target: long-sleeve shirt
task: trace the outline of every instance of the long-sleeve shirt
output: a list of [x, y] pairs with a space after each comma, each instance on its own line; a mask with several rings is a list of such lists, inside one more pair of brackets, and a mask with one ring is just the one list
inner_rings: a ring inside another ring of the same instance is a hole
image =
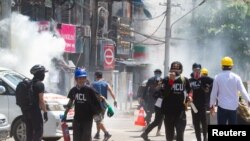
[[210, 99], [210, 107], [211, 107], [216, 104], [216, 100], [218, 100], [218, 106], [219, 106], [224, 109], [232, 110], [236, 110], [238, 106], [239, 99], [238, 92], [240, 92], [243, 98], [248, 102], [250, 101], [250, 97], [247, 92], [240, 77], [236, 74], [228, 70], [224, 71], [223, 71], [217, 75], [215, 77], [213, 84], [213, 86]]

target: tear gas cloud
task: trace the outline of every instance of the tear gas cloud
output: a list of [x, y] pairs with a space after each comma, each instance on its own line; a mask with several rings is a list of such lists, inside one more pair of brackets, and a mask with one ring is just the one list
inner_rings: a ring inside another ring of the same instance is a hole
[[[192, 64], [196, 62], [201, 64], [201, 65], [209, 70], [209, 75], [212, 77], [221, 71], [220, 61], [223, 56], [227, 55], [228, 50], [227, 46], [231, 41], [225, 38], [221, 38], [214, 40], [210, 40], [208, 46], [203, 46], [196, 41], [198, 34], [192, 34], [196, 31], [195, 27], [191, 28], [185, 28], [187, 24], [191, 24], [192, 14], [195, 14], [197, 12], [201, 12], [208, 15], [212, 13], [206, 10], [210, 4], [219, 6], [223, 6], [219, 1], [213, 0], [207, 1], [201, 5], [191, 13], [182, 18], [181, 17], [192, 9], [192, 1], [182, 0], [172, 1], [172, 5], [171, 24], [177, 20], [178, 20], [172, 27], [170, 45], [169, 67], [172, 61], [180, 61], [183, 65], [183, 75], [190, 77], [190, 73], [192, 72]], [[151, 70], [152, 74], [148, 76], [152, 75], [155, 68], [159, 68], [163, 71], [164, 70], [165, 48], [165, 43], [160, 45], [147, 45], [148, 49], [149, 56], [147, 61], [152, 65]], [[155, 1], [145, 0], [146, 7], [147, 7], [154, 17], [165, 11], [166, 7], [159, 4], [160, 3], [164, 4], [167, 1], [163, 0], [159, 0]], [[151, 35], [160, 24], [162, 19], [164, 16], [156, 19], [148, 20], [144, 23], [145, 27], [142, 31], [146, 34]], [[165, 20], [157, 32], [151, 36], [157, 37], [161, 40], [165, 41]], [[153, 43], [156, 41], [148, 40], [143, 43]], [[202, 1], [203, 0], [196, 0], [196, 6]], [[181, 38], [178, 40], [175, 38]], [[182, 30], [178, 29], [182, 28]], [[177, 19], [181, 18], [180, 20]]]
[[22, 15], [18, 13], [12, 13], [10, 18], [4, 19], [0, 21], [0, 31], [3, 37], [4, 36], [6, 40], [4, 45], [0, 51], [0, 60], [1, 58], [0, 66], [9, 68], [17, 71], [21, 73], [30, 78], [33, 76], [30, 73], [30, 68], [37, 64], [41, 64], [45, 66], [49, 71], [45, 78], [47, 82], [48, 77], [49, 79], [48, 74], [56, 73], [57, 72], [54, 67], [51, 61], [54, 57], [55, 58], [61, 59], [64, 51], [65, 42], [62, 38], [53, 36], [51, 32], [46, 31], [42, 32], [38, 32], [39, 28], [38, 24], [29, 20], [29, 17]]

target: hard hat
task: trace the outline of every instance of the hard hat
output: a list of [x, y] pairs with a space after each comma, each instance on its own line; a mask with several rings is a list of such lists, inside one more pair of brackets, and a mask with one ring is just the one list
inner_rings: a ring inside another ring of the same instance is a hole
[[233, 62], [232, 58], [231, 58], [227, 56], [225, 57], [223, 57], [221, 61], [221, 65], [224, 66], [229, 66], [230, 67], [234, 65]]
[[201, 71], [201, 75], [208, 75], [208, 70], [206, 68], [202, 68]]
[[87, 71], [86, 73], [85, 69], [81, 68], [77, 68], [75, 71], [75, 78], [83, 77], [87, 77]]
[[46, 70], [44, 66], [40, 65], [35, 65], [30, 69], [30, 73], [34, 75], [38, 73], [44, 73], [49, 71], [47, 70]]

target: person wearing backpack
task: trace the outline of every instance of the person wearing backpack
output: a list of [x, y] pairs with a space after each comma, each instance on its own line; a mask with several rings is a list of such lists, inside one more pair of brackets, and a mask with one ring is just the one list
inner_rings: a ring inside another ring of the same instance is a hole
[[[184, 133], [186, 125], [186, 103], [192, 101], [191, 89], [190, 84], [187, 77], [182, 76], [181, 74], [183, 70], [183, 67], [180, 61], [175, 61], [171, 63], [169, 74], [169, 75], [164, 78], [162, 84], [163, 82], [163, 87], [162, 91], [163, 95], [163, 100], [161, 109], [165, 117], [164, 121], [165, 127], [166, 140], [168, 141], [172, 141], [174, 140], [175, 128], [176, 130], [176, 141], [183, 141], [184, 139]], [[185, 94], [185, 90], [187, 94], [188, 92], [188, 95]]]
[[[160, 131], [164, 118], [164, 116], [161, 111], [161, 104], [157, 104], [162, 100], [161, 86], [162, 80], [161, 75], [162, 73], [160, 69], [156, 69], [154, 72], [155, 76], [150, 78], [147, 83], [148, 95], [143, 95], [142, 100], [146, 100], [144, 104], [151, 108], [144, 108], [147, 110], [147, 114], [150, 114], [150, 117], [149, 115], [145, 116], [147, 117], [146, 120], [148, 124], [144, 132], [140, 135], [145, 141], [149, 141], [151, 139], [148, 139], [148, 135], [154, 128], [158, 126], [156, 134], [156, 136], [160, 136]], [[148, 122], [152, 119], [151, 118], [153, 111], [155, 112], [155, 117], [153, 122], [151, 123]], [[154, 110], [152, 110], [152, 107], [154, 107]], [[153, 102], [155, 103], [152, 103]], [[151, 119], [148, 119], [149, 118]]]
[[75, 113], [73, 121], [73, 141], [92, 141], [92, 136], [91, 138], [93, 121], [93, 116], [97, 114], [100, 114], [102, 110], [100, 104], [100, 102], [102, 99], [96, 91], [88, 85], [86, 84], [87, 78], [87, 72], [82, 68], [76, 68], [75, 72], [74, 73], [75, 77], [76, 85], [69, 90], [68, 96], [69, 100], [64, 114], [62, 117], [62, 122], [65, 122], [67, 118], [67, 114], [70, 109], [74, 106]]
[[[154, 72], [154, 76], [149, 78], [147, 81], [145, 89], [141, 96], [139, 100], [141, 104], [142, 103], [143, 103], [143, 107], [146, 113], [146, 115], [145, 119], [147, 123], [147, 125], [149, 125], [151, 121], [152, 115], [155, 111], [155, 103], [158, 97], [159, 96], [155, 96], [156, 93], [155, 93], [157, 89], [156, 88], [158, 87], [162, 80], [161, 75], [162, 73], [160, 69], [155, 69]], [[161, 122], [159, 122], [158, 131], [157, 129], [157, 134], [160, 134]], [[147, 128], [146, 126], [145, 130]], [[146, 137], [145, 135], [144, 137]]]
[[[26, 125], [26, 141], [40, 141], [42, 140], [43, 130], [43, 122], [49, 121], [48, 120], [47, 111], [43, 97], [45, 89], [44, 85], [42, 81], [44, 80], [45, 76], [45, 74], [47, 71], [44, 66], [40, 65], [35, 65], [30, 69], [30, 73], [34, 75], [34, 76], [30, 83], [31, 90], [30, 94], [29, 92], [25, 93], [31, 95], [29, 100], [25, 101], [26, 102], [30, 104], [28, 105], [19, 105], [21, 109], [23, 116], [23, 120]], [[19, 89], [18, 86], [16, 91], [18, 96]], [[43, 112], [43, 117], [42, 114], [41, 109]], [[22, 99], [25, 100], [25, 98]]]

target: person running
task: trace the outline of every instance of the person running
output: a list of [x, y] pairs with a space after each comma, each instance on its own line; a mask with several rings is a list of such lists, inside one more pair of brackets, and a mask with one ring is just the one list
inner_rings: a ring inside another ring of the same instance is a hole
[[242, 97], [244, 98], [246, 103], [250, 106], [250, 97], [247, 92], [240, 77], [235, 73], [231, 71], [233, 67], [234, 64], [232, 58], [231, 58], [227, 56], [221, 59], [221, 62], [222, 72], [221, 72], [215, 76], [212, 89], [210, 100], [210, 114], [214, 115], [215, 113], [215, 107], [216, 101], [218, 101], [217, 120], [218, 125], [224, 125], [228, 124], [229, 125], [233, 125], [237, 124], [237, 110], [239, 103], [239, 99], [238, 92], [241, 92]]
[[[91, 84], [94, 89], [106, 99], [108, 98], [107, 94], [110, 93], [114, 101], [114, 106], [117, 107], [117, 101], [116, 101], [114, 93], [112, 88], [109, 84], [108, 82], [103, 79], [103, 75], [102, 72], [97, 71], [96, 73], [95, 71], [95, 81]], [[96, 139], [100, 139], [100, 131], [101, 129], [104, 133], [104, 141], [107, 141], [111, 136], [111, 134], [109, 133], [104, 125], [103, 121], [105, 116], [104, 117], [107, 107], [104, 101], [101, 105], [103, 110], [102, 110], [101, 114], [95, 116], [98, 116], [95, 119], [97, 130], [97, 132], [94, 137]]]
[[92, 141], [91, 133], [92, 131], [93, 116], [97, 114], [101, 113], [102, 108], [101, 110], [100, 102], [102, 99], [96, 91], [92, 88], [87, 85], [86, 86], [87, 76], [87, 72], [83, 69], [78, 67], [75, 71], [75, 76], [76, 86], [75, 86], [69, 90], [68, 97], [69, 99], [62, 121], [66, 121], [68, 111], [74, 106], [75, 113], [73, 121], [73, 141]]
[[[171, 64], [169, 76], [166, 76], [163, 80], [163, 94], [162, 111], [165, 117], [164, 121], [165, 125], [165, 129], [166, 139], [168, 141], [172, 141], [174, 140], [175, 128], [176, 130], [176, 140], [179, 141], [183, 141], [184, 139], [184, 133], [186, 125], [186, 103], [192, 101], [191, 89], [190, 84], [187, 77], [181, 76], [183, 69], [181, 62], [177, 61], [175, 61], [171, 63]], [[185, 90], [188, 94], [188, 97], [185, 93]]]
[[[158, 126], [156, 134], [156, 136], [160, 136], [160, 130], [162, 125], [163, 119], [164, 121], [164, 116], [161, 111], [161, 106], [157, 104], [154, 104], [155, 117], [153, 122], [148, 125], [145, 130], [141, 135], [141, 136], [145, 141], [149, 141], [148, 136], [151, 130], [157, 126]], [[161, 86], [162, 78], [160, 78], [162, 71], [158, 69], [154, 70], [155, 76], [149, 79], [148, 81], [153, 81], [151, 82], [156, 84], [152, 84], [152, 88], [150, 88], [155, 90], [151, 90], [153, 98], [157, 100], [162, 100], [162, 94], [160, 90]]]
[[[148, 79], [146, 85], [145, 90], [140, 98], [140, 103], [143, 103], [143, 107], [145, 111], [146, 115], [145, 119], [147, 123], [147, 125], [149, 125], [151, 121], [152, 115], [155, 111], [154, 112], [156, 99], [154, 96], [155, 92], [156, 92], [156, 88], [158, 85], [162, 80], [161, 75], [162, 73], [160, 69], [156, 69], [155, 71], [154, 69], [154, 76]], [[161, 130], [158, 128], [159, 130], [157, 131]]]

